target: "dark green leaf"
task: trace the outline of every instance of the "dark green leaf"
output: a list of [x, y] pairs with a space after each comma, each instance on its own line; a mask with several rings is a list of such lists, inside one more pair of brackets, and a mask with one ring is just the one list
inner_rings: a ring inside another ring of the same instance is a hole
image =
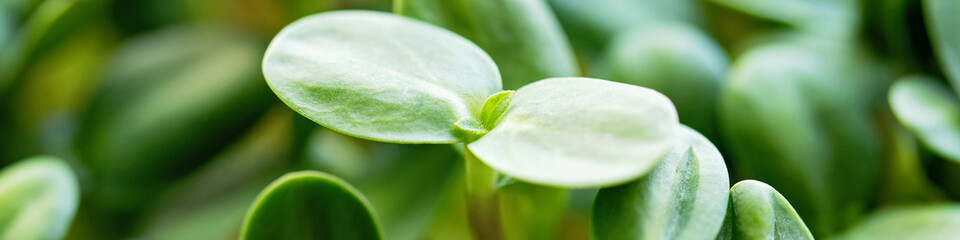
[[269, 185], [251, 206], [244, 221], [240, 236], [244, 240], [254, 240], [267, 239], [276, 240], [299, 239], [381, 239], [378, 223], [369, 203], [360, 193], [348, 184], [335, 176], [314, 171], [300, 171], [286, 174]]
[[875, 199], [873, 193], [879, 188], [879, 175], [883, 159], [878, 122], [873, 119], [880, 91], [874, 69], [863, 66], [864, 60], [855, 58], [856, 54], [850, 47], [833, 43], [809, 43], [787, 41], [763, 45], [745, 53], [735, 64], [721, 94], [719, 113], [724, 142], [732, 155], [733, 164], [742, 177], [761, 180], [779, 189], [790, 189], [783, 194], [795, 205], [816, 235], [830, 235], [855, 221]]
[[261, 58], [261, 46], [249, 36], [213, 26], [180, 26], [138, 37], [120, 47], [110, 63], [103, 84], [96, 96], [85, 124], [81, 149], [101, 184], [96, 202], [103, 207], [124, 210], [135, 208], [165, 184], [183, 175], [212, 157], [250, 127], [271, 102], [271, 96], [258, 71], [258, 65]]
[[594, 239], [710, 239], [718, 234], [726, 214], [729, 195], [729, 179], [724, 161], [716, 147], [703, 136], [684, 125], [678, 133], [677, 142], [659, 165], [648, 175], [636, 181], [620, 186], [600, 190], [594, 202], [592, 227]]
[[734, 185], [730, 190], [730, 206], [727, 217], [718, 239], [731, 240], [789, 240], [814, 239], [802, 220], [787, 200], [774, 189], [765, 183], [753, 180], [744, 180]]

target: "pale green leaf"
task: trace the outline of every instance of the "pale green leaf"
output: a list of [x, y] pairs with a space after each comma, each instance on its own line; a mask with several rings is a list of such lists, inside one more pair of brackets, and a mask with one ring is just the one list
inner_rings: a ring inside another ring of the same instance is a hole
[[381, 141], [404, 143], [449, 143], [463, 141], [462, 129], [481, 128], [476, 118], [484, 101], [501, 90], [501, 81], [496, 65], [479, 47], [452, 32], [424, 23], [390, 14], [367, 11], [337, 11], [308, 16], [288, 25], [272, 41], [263, 62], [263, 70], [269, 84], [276, 94], [293, 109], [321, 125], [352, 136]]
[[358, 191], [342, 180], [332, 175], [314, 171], [300, 171], [286, 174], [269, 185], [257, 198], [248, 211], [241, 230], [240, 240], [254, 240], [265, 239], [276, 240], [301, 239], [381, 239], [378, 223], [369, 203]]
[[960, 100], [949, 91], [947, 87], [928, 76], [909, 76], [900, 79], [890, 90], [890, 105], [896, 117], [928, 147], [934, 152], [948, 159], [960, 164], [960, 123]]
[[653, 168], [673, 145], [675, 132], [679, 125], [676, 112], [671, 102], [662, 94], [647, 88], [595, 79], [583, 78], [554, 78], [539, 81], [517, 90], [503, 115], [492, 130], [475, 142], [468, 144], [469, 149], [481, 160], [495, 169], [506, 174], [528, 182], [552, 186], [582, 187], [611, 186], [638, 178]]
[[814, 239], [810, 232], [787, 200], [774, 189], [765, 183], [753, 180], [744, 180], [734, 185], [730, 190], [730, 206], [727, 217], [718, 239], [755, 240], [787, 240]]
[[648, 175], [636, 181], [624, 185], [600, 190], [593, 205], [592, 227], [594, 239], [710, 239], [718, 234], [726, 214], [729, 195], [729, 179], [724, 161], [719, 151], [708, 139], [686, 126], [682, 126], [673, 149], [665, 156], [660, 164]]
[[69, 165], [61, 160], [53, 157], [33, 157], [11, 165], [0, 171], [0, 239], [35, 240], [46, 240], [61, 239], [66, 235], [73, 219], [79, 203], [79, 187], [76, 178]]

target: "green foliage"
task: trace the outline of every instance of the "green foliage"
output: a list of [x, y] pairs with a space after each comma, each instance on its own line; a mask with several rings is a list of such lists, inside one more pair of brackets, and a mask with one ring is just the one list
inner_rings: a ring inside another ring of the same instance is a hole
[[578, 75], [577, 65], [571, 48], [553, 13], [543, 0], [396, 0], [394, 11], [401, 15], [425, 21], [450, 30], [472, 41], [488, 53], [500, 68], [504, 89], [517, 89], [533, 81], [553, 77], [572, 77]]
[[334, 176], [314, 171], [300, 171], [286, 174], [269, 185], [258, 197], [249, 210], [241, 231], [240, 238], [246, 240], [269, 239], [382, 239], [379, 226], [369, 203], [357, 190], [342, 180]]
[[901, 79], [891, 87], [889, 100], [891, 108], [900, 121], [917, 136], [919, 140], [940, 156], [955, 162], [960, 163], [960, 139], [960, 100], [949, 91], [947, 87], [928, 76], [908, 76]]
[[813, 239], [812, 235], [788, 201], [774, 189], [765, 183], [753, 180], [744, 180], [734, 185], [730, 190], [730, 206], [727, 212], [727, 216], [720, 234], [717, 239], [776, 240], [786, 240]]
[[57, 158], [41, 156], [29, 158], [4, 168], [0, 172], [0, 239], [37, 240], [45, 240], [62, 239], [66, 234], [77, 210], [79, 199], [79, 187], [75, 175], [67, 163]]
[[676, 143], [660, 164], [648, 175], [636, 181], [616, 187], [601, 189], [593, 205], [592, 227], [594, 239], [710, 239], [718, 234], [726, 214], [730, 193], [728, 176], [721, 153], [703, 136], [684, 125], [679, 132]]

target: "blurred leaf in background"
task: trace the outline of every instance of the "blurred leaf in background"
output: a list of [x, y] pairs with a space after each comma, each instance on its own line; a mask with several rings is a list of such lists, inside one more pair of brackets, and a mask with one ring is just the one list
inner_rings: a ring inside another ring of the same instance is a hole
[[399, 14], [432, 23], [450, 30], [472, 41], [478, 45], [493, 58], [499, 68], [503, 83], [503, 89], [514, 90], [534, 81], [552, 77], [572, 77], [580, 75], [572, 50], [555, 16], [544, 0], [397, 0], [394, 11]]
[[209, 25], [190, 25], [173, 27], [130, 40], [119, 49], [109, 63], [105, 78], [97, 93], [83, 127], [82, 139], [77, 145], [95, 177], [96, 185], [95, 206], [125, 214], [140, 207], [160, 189], [198, 166], [228, 145], [248, 128], [273, 100], [259, 73], [259, 62], [263, 49], [263, 45], [241, 33]]
[[790, 189], [784, 193], [817, 236], [826, 236], [849, 225], [873, 204], [883, 160], [881, 153], [880, 128], [873, 120], [881, 89], [870, 85], [882, 84], [868, 61], [858, 57], [850, 46], [801, 35], [797, 38], [781, 38], [752, 49], [736, 61], [721, 96], [719, 111], [725, 142], [731, 154], [736, 171], [742, 178], [754, 178], [768, 183], [778, 189]]

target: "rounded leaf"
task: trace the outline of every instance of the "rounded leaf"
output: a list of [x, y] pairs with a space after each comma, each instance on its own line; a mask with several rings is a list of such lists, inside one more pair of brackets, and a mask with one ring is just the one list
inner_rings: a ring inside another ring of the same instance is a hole
[[729, 195], [729, 179], [724, 161], [719, 151], [708, 139], [689, 127], [682, 126], [678, 133], [677, 141], [673, 148], [650, 174], [636, 181], [620, 186], [600, 190], [593, 205], [592, 227], [594, 239], [710, 239], [718, 234], [726, 214]]
[[567, 187], [590, 187], [615, 185], [635, 179], [645, 174], [655, 166], [673, 145], [675, 132], [679, 125], [676, 111], [668, 98], [654, 90], [631, 85], [590, 78], [553, 78], [539, 81], [519, 89], [512, 96], [510, 104], [491, 131], [467, 146], [477, 157], [496, 170], [525, 181], [544, 185]]
[[923, 0], [924, 12], [924, 19], [930, 32], [930, 37], [932, 42], [941, 66], [951, 82], [956, 93], [960, 95], [960, 21], [957, 22], [956, 13], [960, 11], [960, 1], [952, 0]]
[[873, 215], [847, 232], [833, 239], [838, 240], [887, 240], [916, 239], [956, 239], [960, 234], [960, 205], [956, 204], [943, 205], [919, 206], [886, 210]]
[[744, 180], [734, 185], [730, 191], [730, 208], [722, 230], [718, 239], [750, 239], [785, 240], [814, 239], [809, 230], [787, 200], [773, 188], [765, 183], [753, 180]]
[[947, 87], [926, 76], [909, 76], [901, 79], [891, 87], [889, 99], [891, 108], [898, 119], [909, 129], [927, 146], [934, 152], [957, 163], [960, 163], [960, 127], [960, 100], [947, 89]]
[[[263, 62], [264, 75], [274, 92], [291, 108], [323, 126], [352, 136], [381, 141], [403, 143], [449, 143], [461, 141], [457, 122], [476, 123], [475, 118], [486, 98], [500, 91], [501, 81], [496, 65], [479, 47], [456, 34], [435, 26], [391, 14], [368, 11], [335, 11], [305, 17], [284, 28], [271, 42]], [[481, 128], [475, 124], [468, 128]]]
[[59, 159], [52, 157], [33, 157], [7, 167], [0, 171], [0, 239], [36, 240], [53, 239], [62, 239], [66, 234], [74, 217], [79, 201], [79, 188], [76, 178], [69, 165]]
[[335, 176], [314, 171], [300, 171], [286, 174], [272, 183], [259, 195], [247, 214], [240, 235], [240, 239], [252, 240], [263, 239], [381, 239], [380, 232], [376, 219], [366, 199], [350, 185]]

